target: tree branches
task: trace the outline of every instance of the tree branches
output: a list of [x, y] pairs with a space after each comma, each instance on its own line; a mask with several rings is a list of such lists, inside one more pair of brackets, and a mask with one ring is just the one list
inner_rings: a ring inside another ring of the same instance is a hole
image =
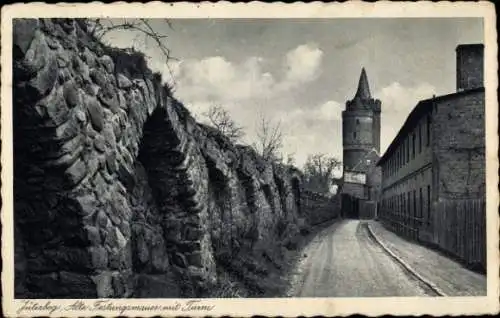
[[229, 138], [232, 142], [236, 142], [244, 136], [243, 128], [236, 124], [229, 114], [227, 110], [222, 107], [218, 105], [212, 105], [207, 112], [203, 113], [211, 125], [218, 130], [224, 135]]
[[259, 123], [257, 127], [257, 142], [255, 146], [256, 149], [264, 159], [269, 161], [278, 160], [280, 157], [280, 151], [282, 147], [283, 141], [283, 136], [280, 122], [273, 123], [270, 119], [266, 118], [262, 115]]
[[[170, 74], [170, 77], [174, 80], [172, 72], [168, 63], [172, 60], [175, 60], [170, 51], [165, 41], [168, 37], [167, 35], [159, 31], [151, 25], [150, 19], [139, 18], [137, 19], [130, 19], [124, 18], [119, 22], [115, 22], [110, 19], [102, 19], [98, 18], [96, 19], [85, 19], [85, 23], [87, 24], [87, 31], [97, 40], [102, 42], [104, 37], [112, 31], [135, 31], [145, 36], [145, 39], [153, 40], [165, 59], [166, 66]], [[168, 19], [159, 19], [167, 25], [173, 31], [173, 27]], [[132, 46], [130, 49], [135, 50]]]
[[333, 174], [335, 169], [339, 168], [341, 166], [341, 162], [337, 159], [333, 157], [330, 157], [325, 154], [316, 154], [309, 156], [304, 166], [305, 186], [310, 190], [322, 193], [328, 193], [332, 184], [334, 178]]

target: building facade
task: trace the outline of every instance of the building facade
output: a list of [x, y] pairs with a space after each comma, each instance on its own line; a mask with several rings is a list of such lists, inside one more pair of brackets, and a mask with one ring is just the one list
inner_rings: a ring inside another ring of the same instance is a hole
[[432, 242], [434, 229], [433, 218], [438, 202], [446, 200], [459, 200], [480, 199], [485, 197], [485, 99], [483, 83], [483, 45], [459, 45], [457, 49], [457, 92], [420, 101], [409, 115], [395, 138], [377, 164], [382, 170], [381, 196], [379, 202], [379, 218], [410, 237], [427, 242]]
[[[379, 100], [372, 98], [365, 69], [363, 67], [360, 77], [357, 90], [353, 99], [346, 102], [346, 109], [342, 113], [343, 153], [343, 179], [341, 193], [355, 200], [372, 201], [376, 199], [376, 194], [379, 188], [380, 182], [380, 170], [375, 164], [379, 158], [380, 144], [380, 127], [381, 103]], [[363, 208], [357, 206], [356, 210], [363, 210]], [[342, 205], [344, 210], [346, 205]]]

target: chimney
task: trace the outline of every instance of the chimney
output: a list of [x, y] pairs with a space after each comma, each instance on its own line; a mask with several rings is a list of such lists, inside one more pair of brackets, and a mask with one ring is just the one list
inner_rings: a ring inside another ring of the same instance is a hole
[[484, 44], [463, 44], [457, 46], [456, 50], [457, 70], [457, 92], [461, 91], [484, 87], [483, 76]]

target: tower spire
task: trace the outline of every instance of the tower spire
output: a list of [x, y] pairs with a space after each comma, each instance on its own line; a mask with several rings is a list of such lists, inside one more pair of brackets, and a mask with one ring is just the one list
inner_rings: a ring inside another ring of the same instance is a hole
[[367, 77], [366, 72], [364, 67], [363, 66], [361, 73], [358, 85], [357, 91], [355, 95], [354, 99], [360, 99], [362, 100], [371, 99], [371, 95], [370, 91]]

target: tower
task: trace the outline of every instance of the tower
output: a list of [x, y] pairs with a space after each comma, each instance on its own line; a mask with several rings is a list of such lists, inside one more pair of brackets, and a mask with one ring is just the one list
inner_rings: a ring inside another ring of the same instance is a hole
[[381, 101], [372, 98], [365, 69], [362, 68], [357, 90], [353, 99], [346, 102], [346, 109], [342, 113], [343, 149], [344, 183], [343, 192], [361, 198], [369, 198], [370, 183], [371, 181], [369, 175], [379, 155], [380, 149], [380, 123]]

